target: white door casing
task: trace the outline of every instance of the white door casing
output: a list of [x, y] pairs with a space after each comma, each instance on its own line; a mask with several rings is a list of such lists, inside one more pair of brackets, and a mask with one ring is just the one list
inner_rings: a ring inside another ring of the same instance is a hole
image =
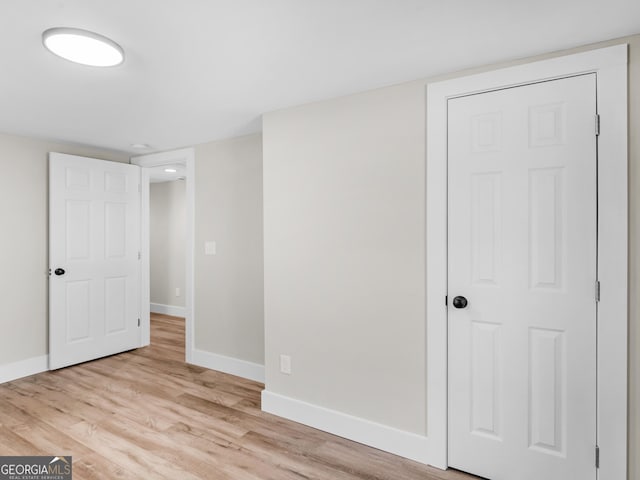
[[447, 417], [448, 394], [447, 307], [444, 302], [447, 290], [447, 103], [451, 99], [474, 94], [589, 73], [597, 74], [597, 102], [602, 128], [598, 139], [598, 274], [601, 284], [601, 295], [598, 307], [598, 328], [597, 442], [600, 448], [598, 476], [599, 480], [625, 480], [627, 470], [627, 332], [628, 286], [627, 223], [628, 201], [627, 171], [628, 167], [627, 134], [627, 79], [628, 45], [619, 45], [543, 60], [428, 84], [427, 89], [427, 194], [426, 203], [427, 271], [427, 437], [427, 462], [440, 468], [449, 466]]
[[[595, 297], [597, 238], [596, 85], [595, 73], [452, 99], [448, 108], [448, 179], [449, 377], [449, 465], [494, 480], [561, 480], [569, 478], [595, 479], [596, 413], [596, 301]], [[465, 308], [456, 308], [453, 296], [464, 296], [469, 302]]]
[[136, 348], [140, 345], [139, 312], [140, 268], [139, 256], [140, 244], [140, 169], [136, 166], [50, 152], [49, 159], [49, 263], [50, 267], [49, 288], [49, 368], [55, 369]]

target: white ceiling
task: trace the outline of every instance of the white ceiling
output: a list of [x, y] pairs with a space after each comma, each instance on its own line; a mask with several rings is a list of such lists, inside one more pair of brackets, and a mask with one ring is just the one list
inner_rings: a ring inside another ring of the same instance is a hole
[[[189, 0], [0, 0], [0, 131], [69, 141], [137, 153], [166, 150], [259, 131], [261, 113], [474, 66], [551, 51], [640, 32], [640, 0]], [[48, 28], [60, 26], [88, 29], [110, 37], [126, 50], [126, 62], [119, 67], [100, 69], [72, 64], [49, 53], [41, 46], [41, 33]], [[131, 149], [133, 142], [151, 145], [147, 151]]]

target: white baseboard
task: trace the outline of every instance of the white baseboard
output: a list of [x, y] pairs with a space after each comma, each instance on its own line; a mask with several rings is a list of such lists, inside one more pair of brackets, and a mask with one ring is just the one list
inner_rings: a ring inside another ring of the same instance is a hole
[[154, 303], [150, 303], [150, 312], [180, 317], [185, 317], [185, 307], [174, 306]]
[[195, 349], [191, 351], [190, 362], [192, 364], [245, 378], [263, 383], [265, 379], [265, 369], [263, 365], [254, 363], [201, 350]]
[[269, 413], [310, 426], [323, 431], [425, 464], [431, 464], [431, 459], [429, 453], [429, 441], [427, 437], [397, 429], [343, 413], [263, 390], [262, 395], [262, 410]]
[[46, 371], [48, 370], [48, 355], [44, 355], [42, 356], [34, 357], [24, 360], [3, 365], [0, 365], [0, 384]]

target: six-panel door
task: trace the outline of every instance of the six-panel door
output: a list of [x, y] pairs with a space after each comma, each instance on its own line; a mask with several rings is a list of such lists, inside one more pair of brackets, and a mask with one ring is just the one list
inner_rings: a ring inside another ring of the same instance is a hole
[[50, 368], [55, 369], [135, 348], [140, 344], [138, 321], [139, 311], [140, 266], [138, 256], [140, 248], [140, 220], [139, 167], [131, 165], [55, 153], [50, 153], [50, 317], [49, 322]]
[[465, 308], [455, 308], [449, 300], [449, 465], [494, 480], [558, 480], [595, 478], [596, 400], [596, 303], [595, 299], [597, 228], [596, 84], [593, 74], [451, 99], [448, 108], [448, 297], [463, 296], [469, 301]]

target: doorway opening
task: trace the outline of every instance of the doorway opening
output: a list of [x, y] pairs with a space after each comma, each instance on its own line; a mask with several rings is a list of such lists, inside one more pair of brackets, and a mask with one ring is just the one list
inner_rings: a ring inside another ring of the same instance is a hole
[[165, 165], [150, 168], [149, 208], [150, 298], [150, 317], [151, 327], [150, 338], [152, 347], [159, 347], [167, 358], [184, 361], [184, 318], [185, 302], [184, 298], [186, 278], [186, 184], [185, 179], [186, 169], [184, 165]]
[[141, 236], [142, 240], [141, 259], [141, 307], [142, 346], [153, 344], [172, 357], [191, 363], [193, 348], [193, 286], [194, 190], [193, 185], [194, 153], [192, 148], [135, 157], [130, 162], [141, 167]]

